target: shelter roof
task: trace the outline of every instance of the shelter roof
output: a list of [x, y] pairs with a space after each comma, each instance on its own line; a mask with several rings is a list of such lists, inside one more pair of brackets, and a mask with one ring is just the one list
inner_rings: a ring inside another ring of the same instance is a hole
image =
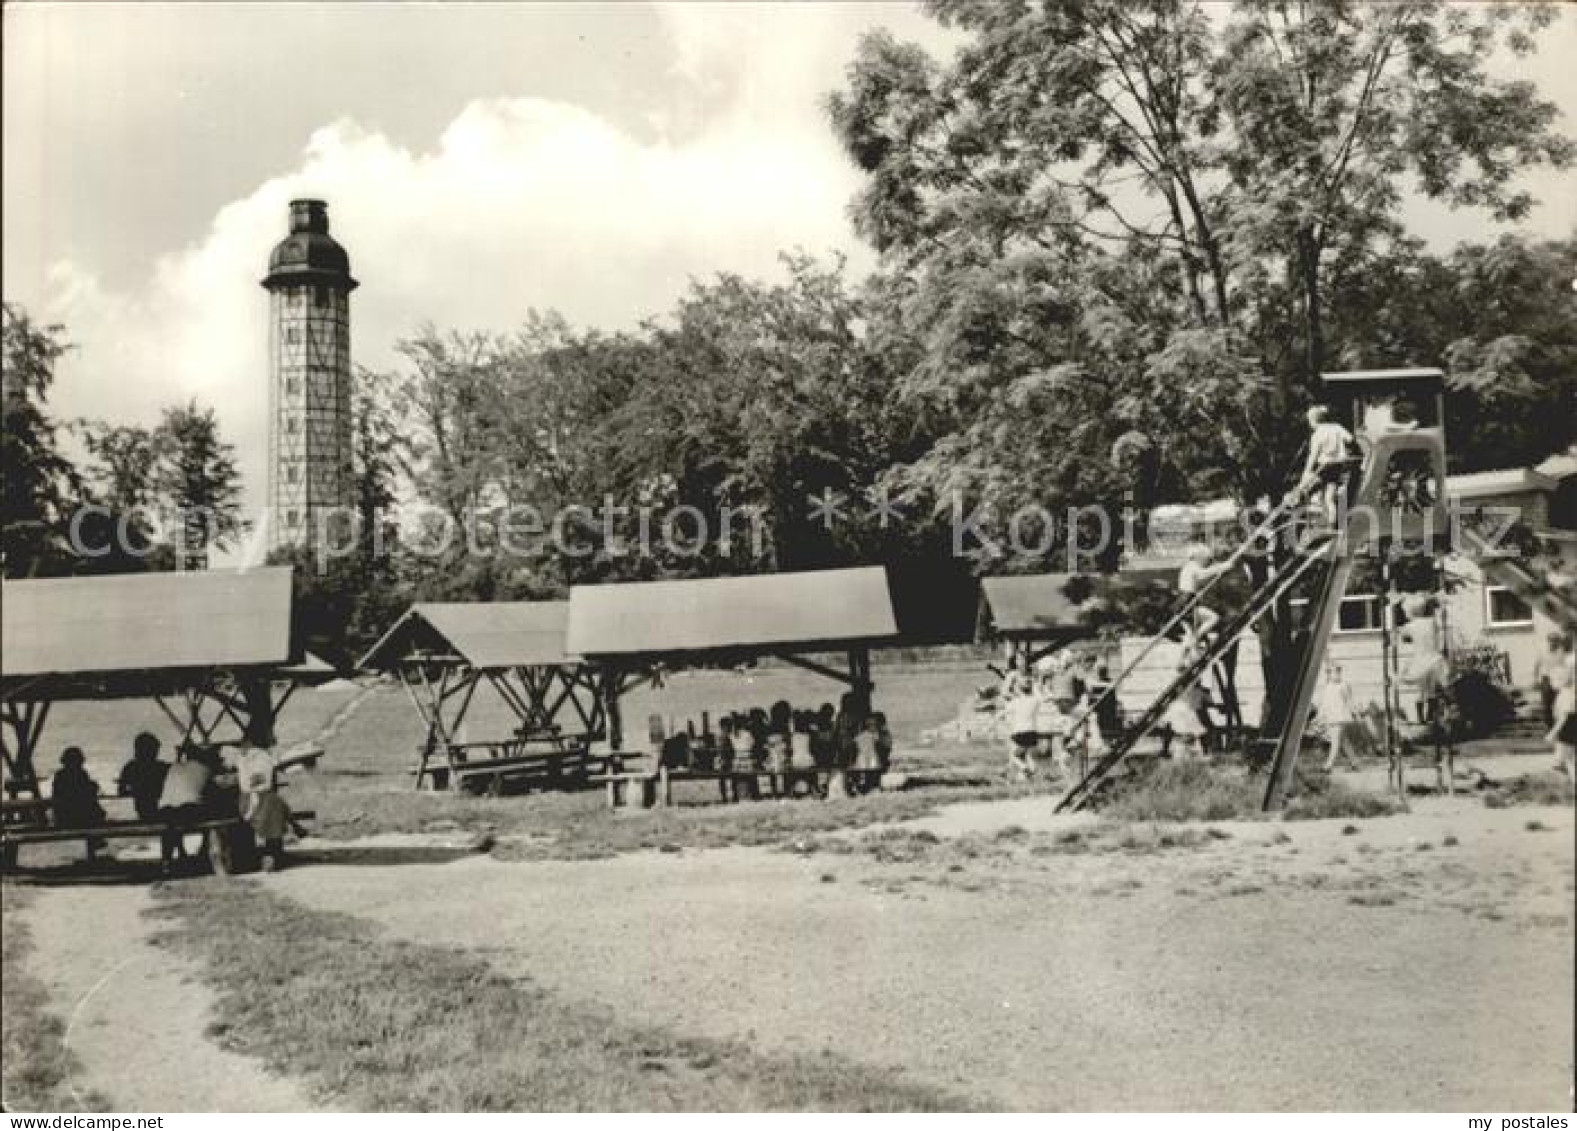
[[1080, 602], [1067, 593], [1068, 581], [1078, 575], [1066, 573], [1043, 574], [990, 577], [981, 580], [982, 595], [991, 628], [1000, 637], [1025, 639], [1070, 638], [1091, 635]]
[[473, 668], [485, 670], [574, 664], [579, 662], [565, 651], [565, 638], [569, 612], [569, 601], [417, 603], [371, 648], [358, 666], [372, 670], [390, 670], [416, 650], [451, 656]]
[[898, 634], [885, 568], [872, 567], [719, 578], [576, 586], [570, 594], [568, 648], [581, 656], [662, 656], [714, 652], [812, 651], [893, 641]]
[[6, 581], [3, 588], [4, 615], [0, 620], [0, 677], [8, 689], [47, 682], [57, 698], [80, 694], [144, 694], [177, 676], [199, 670], [277, 667], [296, 659], [291, 646], [291, 568], [275, 567], [249, 570], [219, 570]]

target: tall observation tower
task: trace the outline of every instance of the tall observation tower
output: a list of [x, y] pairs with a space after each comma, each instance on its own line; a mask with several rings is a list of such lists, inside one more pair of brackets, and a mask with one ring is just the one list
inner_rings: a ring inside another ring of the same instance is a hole
[[289, 233], [272, 251], [263, 285], [270, 293], [270, 321], [269, 548], [308, 544], [318, 531], [320, 518], [352, 502], [352, 457], [349, 295], [359, 284], [350, 274], [348, 254], [329, 234], [326, 203], [318, 200], [296, 200], [290, 204]]

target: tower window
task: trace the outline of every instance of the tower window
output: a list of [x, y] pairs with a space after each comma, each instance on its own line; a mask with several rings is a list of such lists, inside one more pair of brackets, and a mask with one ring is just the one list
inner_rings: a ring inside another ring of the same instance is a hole
[[299, 342], [300, 338], [300, 330], [296, 327], [292, 326], [285, 329], [285, 342], [293, 344]]
[[293, 377], [286, 379], [285, 389], [288, 394], [294, 395], [299, 393], [300, 389], [300, 379]]
[[286, 420], [286, 431], [290, 434], [295, 434], [298, 430], [299, 421], [295, 418], [291, 418]]
[[328, 288], [324, 286], [315, 286], [313, 290], [315, 306], [324, 307], [328, 306], [330, 301]]

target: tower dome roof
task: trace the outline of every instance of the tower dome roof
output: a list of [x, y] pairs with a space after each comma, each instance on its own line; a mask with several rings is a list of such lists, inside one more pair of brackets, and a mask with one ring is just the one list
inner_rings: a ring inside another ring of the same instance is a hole
[[290, 205], [290, 233], [274, 247], [270, 255], [268, 274], [261, 284], [271, 290], [281, 287], [316, 284], [340, 287], [348, 291], [359, 285], [350, 274], [349, 257], [344, 248], [330, 236], [325, 201], [304, 199], [292, 201]]

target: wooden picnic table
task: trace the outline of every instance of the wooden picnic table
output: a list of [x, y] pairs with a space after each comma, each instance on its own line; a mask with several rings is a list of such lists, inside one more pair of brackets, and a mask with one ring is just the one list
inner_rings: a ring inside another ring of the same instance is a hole
[[53, 803], [47, 798], [7, 798], [0, 801], [0, 827], [12, 828], [47, 824], [47, 815]]
[[[591, 753], [589, 741], [581, 737], [547, 736], [531, 736], [503, 740], [452, 744], [446, 750], [446, 765], [427, 766], [425, 772], [436, 789], [446, 788], [450, 783], [469, 792], [499, 794], [507, 781], [550, 789], [592, 782], [600, 772], [616, 771], [622, 767], [622, 755], [615, 753], [600, 755]], [[424, 771], [419, 767], [410, 772], [419, 775]]]

